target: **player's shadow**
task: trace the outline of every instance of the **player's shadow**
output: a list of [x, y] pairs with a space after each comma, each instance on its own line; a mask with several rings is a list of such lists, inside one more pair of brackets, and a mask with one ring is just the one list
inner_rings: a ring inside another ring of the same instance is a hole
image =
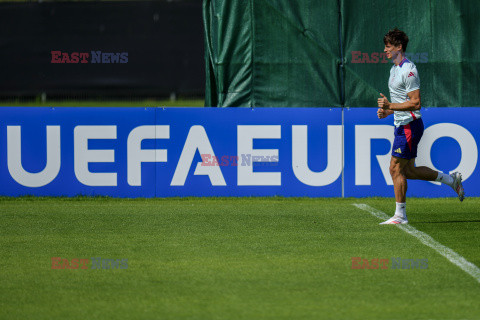
[[480, 220], [451, 220], [447, 221], [413, 221], [411, 222], [415, 224], [419, 224], [440, 223], [480, 223]]

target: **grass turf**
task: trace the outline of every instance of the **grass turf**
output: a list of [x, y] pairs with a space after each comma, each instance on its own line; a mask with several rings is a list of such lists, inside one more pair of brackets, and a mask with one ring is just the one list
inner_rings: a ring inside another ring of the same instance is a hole
[[[139, 199], [78, 198], [0, 198], [0, 271], [0, 319], [98, 318], [159, 319], [361, 319], [370, 318], [407, 319], [478, 319], [480, 315], [480, 283], [444, 258], [395, 226], [378, 226], [380, 221], [364, 211], [355, 208], [351, 203], [365, 203], [390, 214], [395, 207], [392, 199], [231, 198]], [[480, 266], [480, 220], [479, 216], [480, 198], [468, 198], [461, 204], [455, 199], [408, 199], [409, 223], [477, 265]], [[89, 269], [51, 270], [51, 256], [70, 259], [98, 257], [128, 260], [128, 269], [103, 270]], [[352, 257], [389, 259], [396, 257], [428, 260], [428, 269], [352, 269]]]
[[204, 107], [204, 99], [179, 99], [177, 100], [142, 100], [138, 101], [120, 100], [58, 100], [42, 102], [38, 100], [26, 101], [15, 100], [11, 101], [0, 101], [0, 107], [5, 106], [46, 107]]

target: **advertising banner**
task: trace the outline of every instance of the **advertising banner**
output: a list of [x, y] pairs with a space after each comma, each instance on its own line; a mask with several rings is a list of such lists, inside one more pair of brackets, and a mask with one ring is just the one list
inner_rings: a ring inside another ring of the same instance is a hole
[[[375, 196], [393, 197], [393, 186], [388, 170], [393, 139], [393, 117], [381, 120], [376, 118], [376, 108], [333, 109], [321, 108], [234, 108], [230, 109], [210, 108], [29, 108], [8, 107], [0, 109], [0, 195], [9, 196], [31, 195], [48, 196], [102, 195], [116, 197], [250, 196], [365, 197]], [[425, 130], [419, 149], [417, 165], [426, 165], [444, 172], [459, 171], [463, 174], [467, 196], [479, 195], [478, 142], [480, 138], [479, 120], [480, 108], [438, 108], [423, 110]], [[408, 196], [433, 197], [455, 196], [449, 187], [425, 181], [409, 181]]]

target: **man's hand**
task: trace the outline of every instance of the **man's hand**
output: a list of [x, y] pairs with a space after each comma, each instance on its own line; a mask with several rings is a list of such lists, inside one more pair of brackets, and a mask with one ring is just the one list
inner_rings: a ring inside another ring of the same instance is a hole
[[387, 112], [387, 111], [381, 108], [380, 107], [377, 111], [377, 115], [379, 119], [387, 118], [386, 117], [390, 114], [388, 113]]
[[381, 93], [380, 92], [381, 98], [378, 98], [377, 103], [378, 103], [378, 107], [385, 110], [388, 110], [390, 106], [390, 103], [386, 97]]

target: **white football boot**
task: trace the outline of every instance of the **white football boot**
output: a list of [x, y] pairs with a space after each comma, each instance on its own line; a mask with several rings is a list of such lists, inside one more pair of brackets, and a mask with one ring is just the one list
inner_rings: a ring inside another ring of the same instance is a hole
[[393, 224], [408, 224], [408, 220], [406, 216], [405, 218], [398, 216], [394, 215], [393, 217], [381, 223], [380, 224], [380, 225]]
[[464, 189], [462, 183], [462, 177], [461, 173], [457, 172], [455, 172], [449, 175], [455, 180], [453, 181], [452, 187], [457, 194], [460, 201], [463, 201], [465, 196]]

